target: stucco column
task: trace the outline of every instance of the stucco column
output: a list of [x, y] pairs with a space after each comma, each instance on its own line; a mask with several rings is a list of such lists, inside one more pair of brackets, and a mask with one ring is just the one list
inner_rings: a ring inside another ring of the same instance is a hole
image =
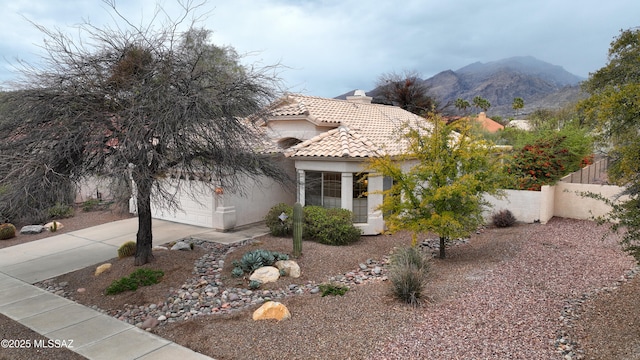
[[304, 206], [305, 204], [305, 171], [303, 170], [297, 170], [297, 202], [298, 202]]
[[344, 173], [343, 171], [341, 179], [341, 207], [348, 210], [353, 211], [353, 173]]

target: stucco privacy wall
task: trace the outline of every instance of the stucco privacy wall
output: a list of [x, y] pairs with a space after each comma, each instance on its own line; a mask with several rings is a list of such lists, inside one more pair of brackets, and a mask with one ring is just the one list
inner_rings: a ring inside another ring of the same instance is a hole
[[541, 191], [509, 190], [504, 190], [505, 194], [504, 198], [497, 198], [493, 196], [486, 196], [485, 199], [492, 205], [491, 209], [485, 212], [484, 216], [487, 222], [489, 222], [493, 213], [505, 209], [511, 211], [518, 221], [529, 223], [537, 222], [546, 223], [553, 215], [552, 207], [553, 205], [553, 192], [549, 186], [543, 186]]
[[[590, 198], [582, 197], [580, 192], [589, 192], [599, 194], [606, 198], [613, 200], [625, 189], [623, 187], [608, 185], [584, 184], [575, 184], [560, 182], [555, 187], [554, 215], [560, 217], [564, 217], [576, 219], [589, 219], [595, 216], [600, 216], [605, 214], [612, 209], [601, 201]], [[623, 197], [619, 200], [624, 200], [628, 197]]]
[[109, 182], [103, 178], [95, 177], [87, 177], [78, 182], [76, 186], [76, 192], [75, 203], [81, 203], [91, 199], [96, 199], [100, 198], [105, 200], [109, 200], [113, 199], [111, 191]]
[[624, 189], [621, 187], [608, 185], [574, 184], [560, 182], [553, 186], [543, 186], [541, 191], [505, 190], [506, 197], [500, 199], [490, 196], [484, 197], [493, 207], [484, 213], [485, 218], [488, 223], [493, 213], [504, 209], [511, 211], [518, 221], [529, 223], [537, 221], [545, 223], [554, 216], [576, 219], [589, 219], [595, 216], [603, 215], [610, 211], [610, 207], [603, 202], [581, 196], [579, 192], [592, 192], [613, 200]]

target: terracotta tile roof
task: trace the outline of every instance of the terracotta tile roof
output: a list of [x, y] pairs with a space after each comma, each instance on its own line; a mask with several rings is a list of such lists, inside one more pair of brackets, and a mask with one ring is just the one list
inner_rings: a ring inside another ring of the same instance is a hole
[[362, 157], [379, 156], [383, 154], [398, 155], [406, 149], [406, 143], [398, 140], [400, 131], [404, 124], [414, 125], [418, 123], [427, 124], [425, 119], [400, 108], [386, 105], [359, 103], [342, 100], [300, 95], [290, 95], [269, 111], [269, 120], [275, 120], [283, 116], [300, 116], [316, 123], [325, 125], [336, 124], [336, 128], [296, 145], [287, 151], [287, 156], [324, 157]]
[[478, 116], [477, 121], [481, 123], [482, 127], [488, 131], [488, 132], [493, 133], [498, 131], [504, 129], [504, 126], [493, 120], [487, 117], [485, 113], [484, 112], [480, 112]]
[[309, 156], [342, 157], [375, 157], [383, 155], [381, 149], [373, 143], [345, 126], [339, 126], [339, 127], [328, 131], [313, 138], [305, 141], [291, 148], [287, 153], [288, 156], [300, 156], [305, 157]]

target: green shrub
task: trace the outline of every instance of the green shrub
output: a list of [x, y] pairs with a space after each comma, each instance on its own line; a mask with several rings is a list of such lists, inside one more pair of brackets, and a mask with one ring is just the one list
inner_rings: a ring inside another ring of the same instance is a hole
[[[352, 212], [348, 210], [339, 208], [333, 209], [328, 209], [318, 206], [305, 206], [303, 210], [304, 214], [303, 232], [302, 237], [307, 240], [311, 240], [330, 245], [344, 245], [352, 243], [360, 239], [361, 232], [357, 227], [353, 226], [353, 220]], [[273, 236], [290, 236], [293, 232], [293, 207], [282, 203], [275, 206], [271, 209], [265, 218], [265, 222]], [[279, 218], [283, 212], [287, 217], [284, 221]]]
[[[271, 235], [276, 236], [287, 236], [292, 234], [293, 224], [293, 213], [292, 206], [288, 205], [284, 203], [280, 203], [272, 207], [265, 217], [265, 224], [269, 229]], [[280, 217], [283, 212], [286, 216], [286, 219], [282, 221]]]
[[89, 198], [89, 199], [83, 202], [82, 205], [82, 210], [86, 212], [88, 212], [93, 211], [97, 209], [100, 203], [101, 202], [97, 199], [93, 198]]
[[136, 249], [136, 242], [132, 241], [127, 241], [119, 247], [117, 251], [118, 255], [119, 258], [123, 258], [135, 255]]
[[508, 210], [505, 209], [493, 214], [492, 217], [492, 221], [495, 226], [500, 228], [509, 227], [513, 226], [515, 224], [516, 220], [515, 216]]
[[349, 290], [348, 286], [342, 284], [336, 283], [323, 283], [319, 285], [319, 289], [321, 290], [322, 297], [329, 295], [335, 296], [340, 295], [338, 296], [342, 296]]
[[339, 208], [327, 209], [317, 206], [309, 206], [304, 208], [305, 212], [305, 229], [302, 234], [308, 239], [313, 240], [323, 244], [332, 245], [347, 245], [359, 240], [361, 235], [361, 230], [353, 225], [352, 216], [352, 212], [348, 210]]
[[134, 291], [141, 286], [150, 286], [159, 282], [164, 274], [162, 270], [156, 270], [145, 268], [139, 268], [128, 276], [113, 281], [106, 290], [106, 295], [112, 295], [127, 291]]
[[393, 295], [404, 302], [413, 305], [417, 305], [423, 296], [423, 292], [430, 263], [428, 259], [424, 255], [418, 247], [406, 247], [396, 249], [390, 259], [389, 279], [391, 283]]
[[0, 240], [3, 240], [10, 239], [16, 236], [16, 229], [14, 225], [9, 223], [3, 223], [5, 224], [0, 224]]
[[323, 226], [327, 223], [326, 209], [320, 206], [304, 206], [303, 209], [303, 217], [304, 221], [303, 228], [303, 238], [309, 240], [314, 240], [317, 234], [321, 231]]
[[47, 213], [49, 218], [54, 219], [56, 219], [72, 217], [74, 213], [73, 207], [72, 206], [60, 203], [56, 203], [55, 205], [47, 209]]
[[565, 175], [579, 169], [584, 159], [592, 153], [592, 141], [589, 136], [584, 130], [566, 127], [559, 131], [547, 131], [539, 132], [533, 139], [529, 138], [527, 142], [520, 147], [516, 146], [514, 153], [506, 166], [507, 171], [511, 178], [511, 183], [506, 185], [510, 188], [537, 191], [544, 185], [552, 185]]

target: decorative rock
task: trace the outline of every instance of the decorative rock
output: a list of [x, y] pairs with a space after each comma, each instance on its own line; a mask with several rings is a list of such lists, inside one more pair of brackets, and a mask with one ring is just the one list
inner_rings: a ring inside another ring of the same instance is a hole
[[147, 330], [147, 329], [151, 329], [159, 325], [159, 320], [153, 317], [149, 317], [142, 323], [141, 328]]
[[95, 276], [97, 276], [106, 271], [110, 270], [110, 269], [112, 265], [111, 263], [104, 263], [106, 264], [99, 265], [96, 269], [94, 275]]
[[171, 248], [171, 250], [183, 250], [188, 251], [192, 250], [190, 244], [182, 241], [177, 241]]
[[291, 315], [288, 309], [281, 302], [270, 301], [265, 303], [259, 308], [254, 312], [252, 317], [255, 321], [259, 320], [274, 319], [280, 321], [286, 319], [290, 319]]
[[267, 266], [256, 269], [250, 277], [249, 280], [257, 280], [262, 282], [263, 284], [266, 283], [274, 282], [278, 280], [280, 275], [278, 268], [271, 266]]
[[54, 222], [56, 225], [56, 230], [59, 230], [63, 228], [65, 226], [61, 223], [56, 221], [52, 221], [44, 225], [44, 229], [49, 230], [47, 231], [52, 231], [52, 229], [54, 225]]
[[40, 225], [25, 225], [27, 226], [23, 226], [20, 231], [21, 234], [37, 234], [41, 233], [44, 229], [44, 226]]
[[301, 274], [299, 265], [294, 261], [292, 260], [280, 260], [275, 263], [275, 266], [280, 270], [284, 269], [284, 271], [285, 275], [294, 278], [298, 278]]
[[78, 288], [77, 291], [78, 293], [82, 293], [86, 292], [86, 288]]
[[[307, 293], [316, 294], [320, 292], [318, 285], [311, 281], [301, 284], [294, 284], [288, 283], [280, 289], [262, 289], [253, 291], [245, 288], [225, 288], [221, 281], [222, 276], [221, 272], [224, 265], [221, 261], [232, 251], [249, 242], [245, 242], [234, 244], [221, 244], [195, 239], [188, 239], [187, 244], [192, 243], [208, 252], [194, 262], [194, 269], [195, 277], [188, 279], [182, 286], [172, 289], [164, 300], [144, 306], [125, 304], [123, 308], [107, 312], [94, 305], [91, 308], [130, 324], [142, 327], [145, 320], [150, 317], [157, 319], [159, 323], [176, 323], [197, 317], [202, 315], [225, 314], [248, 307], [257, 307], [272, 300], [279, 301], [283, 298], [297, 294], [303, 294]], [[380, 260], [368, 259], [362, 264], [367, 266], [366, 270], [356, 266], [354, 270], [332, 277], [331, 280], [348, 286], [375, 281], [387, 281], [385, 274], [389, 261], [389, 257], [384, 257]], [[80, 289], [66, 289], [70, 285], [66, 282], [56, 283], [52, 280], [46, 280], [36, 285], [46, 290], [61, 296], [67, 297], [73, 300], [72, 296], [81, 293]], [[380, 274], [377, 274], [376, 266], [380, 268]]]
[[157, 245], [152, 247], [152, 251], [157, 251], [168, 250], [168, 248], [166, 247]]

